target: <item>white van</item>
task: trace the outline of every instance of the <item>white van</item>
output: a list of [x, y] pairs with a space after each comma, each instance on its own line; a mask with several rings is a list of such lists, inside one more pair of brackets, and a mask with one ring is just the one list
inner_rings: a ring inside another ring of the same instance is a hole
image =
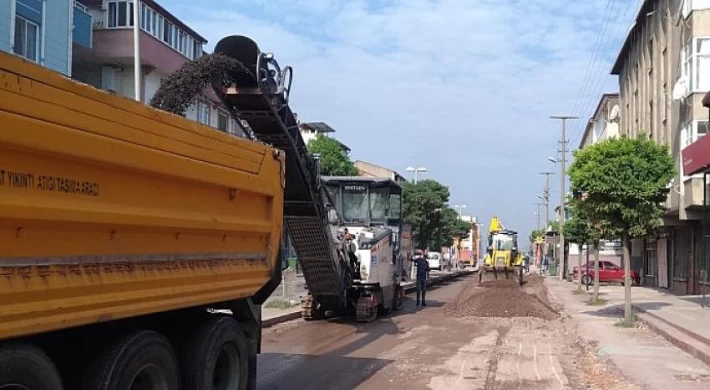
[[442, 256], [440, 252], [429, 252], [427, 258], [430, 270], [439, 270], [439, 271], [443, 270], [443, 265]]

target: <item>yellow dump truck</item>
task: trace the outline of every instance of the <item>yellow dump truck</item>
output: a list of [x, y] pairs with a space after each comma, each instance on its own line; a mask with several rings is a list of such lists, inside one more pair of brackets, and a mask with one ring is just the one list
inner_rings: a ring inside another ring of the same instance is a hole
[[260, 305], [280, 281], [279, 249], [283, 226], [285, 165], [283, 153], [265, 144], [237, 138], [174, 115], [73, 82], [63, 76], [10, 55], [0, 54], [0, 387], [38, 390], [77, 389], [244, 389], [255, 384], [256, 356], [260, 346]]

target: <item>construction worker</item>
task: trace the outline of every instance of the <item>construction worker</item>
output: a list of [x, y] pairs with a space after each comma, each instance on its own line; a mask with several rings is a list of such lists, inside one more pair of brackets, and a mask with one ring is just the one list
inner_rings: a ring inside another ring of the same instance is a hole
[[426, 306], [425, 295], [426, 297], [426, 285], [429, 275], [429, 265], [427, 259], [424, 254], [423, 250], [417, 250], [414, 259], [417, 271], [416, 274], [416, 282], [417, 292], [416, 305], [419, 306], [421, 301], [421, 306]]

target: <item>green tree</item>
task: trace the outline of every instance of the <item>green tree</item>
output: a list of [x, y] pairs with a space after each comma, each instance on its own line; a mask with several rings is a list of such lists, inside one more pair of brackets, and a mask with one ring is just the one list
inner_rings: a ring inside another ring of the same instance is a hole
[[460, 219], [457, 211], [450, 207], [444, 206], [439, 213], [441, 219], [439, 225], [435, 227], [433, 235], [427, 243], [428, 247], [433, 249], [452, 245], [453, 240], [463, 240], [470, 234], [470, 224]]
[[[579, 282], [576, 290], [581, 293], [582, 287], [582, 246], [591, 244], [593, 240], [593, 233], [588, 221], [582, 211], [575, 207], [576, 203], [570, 202], [570, 206], [572, 217], [564, 223], [562, 230], [566, 239], [571, 244], [575, 244], [579, 245], [578, 262]], [[595, 272], [595, 280], [597, 277], [597, 272]]]
[[545, 233], [545, 230], [543, 229], [535, 229], [530, 233], [529, 238], [530, 243], [535, 243], [538, 237], [544, 237]]
[[437, 248], [452, 238], [449, 236], [445, 241], [442, 237], [451, 231], [446, 227], [450, 223], [452, 210], [447, 206], [450, 194], [449, 188], [434, 180], [427, 179], [415, 183], [407, 182], [403, 184], [403, 214], [405, 222], [411, 225], [415, 244], [418, 249]]
[[319, 154], [320, 158], [321, 174], [328, 176], [356, 176], [359, 172], [343, 149], [341, 143], [333, 138], [323, 136], [319, 134], [307, 144], [308, 152], [315, 154]]
[[572, 194], [580, 200], [578, 208], [603, 229], [605, 234], [620, 237], [622, 241], [625, 276], [625, 325], [633, 324], [631, 301], [630, 256], [630, 242], [632, 238], [642, 237], [653, 231], [660, 223], [669, 189], [667, 185], [674, 176], [674, 162], [668, 147], [657, 144], [642, 135], [636, 138], [623, 137], [619, 139], [610, 139], [575, 152], [575, 159], [569, 170]]

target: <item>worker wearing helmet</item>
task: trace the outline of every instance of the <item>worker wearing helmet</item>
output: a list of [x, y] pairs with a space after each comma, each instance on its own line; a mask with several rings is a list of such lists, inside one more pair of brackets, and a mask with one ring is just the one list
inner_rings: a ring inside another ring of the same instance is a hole
[[426, 306], [425, 295], [426, 297], [426, 285], [429, 274], [429, 265], [427, 259], [424, 254], [423, 250], [417, 250], [414, 259], [416, 266], [417, 272], [416, 276], [417, 297], [416, 301], [416, 305], [419, 306], [421, 301], [421, 306]]

